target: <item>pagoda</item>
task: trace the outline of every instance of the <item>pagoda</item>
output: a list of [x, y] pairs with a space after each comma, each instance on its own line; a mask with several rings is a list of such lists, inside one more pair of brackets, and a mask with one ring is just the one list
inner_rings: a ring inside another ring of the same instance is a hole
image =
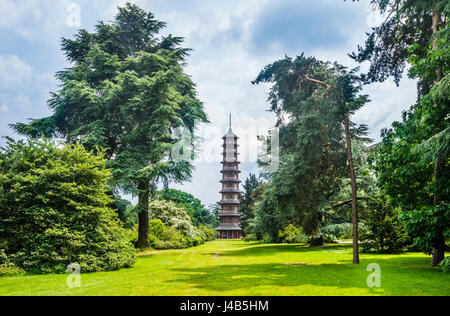
[[220, 203], [221, 207], [220, 220], [220, 226], [216, 230], [219, 234], [219, 239], [238, 239], [242, 238], [242, 230], [240, 226], [240, 213], [239, 208], [240, 204], [239, 199], [241, 192], [239, 188], [240, 183], [239, 176], [240, 172], [239, 165], [238, 141], [239, 137], [233, 133], [231, 125], [231, 114], [230, 117], [230, 127], [228, 133], [223, 138], [223, 159], [222, 163], [223, 167], [222, 172], [222, 189], [220, 192], [222, 195], [222, 199]]

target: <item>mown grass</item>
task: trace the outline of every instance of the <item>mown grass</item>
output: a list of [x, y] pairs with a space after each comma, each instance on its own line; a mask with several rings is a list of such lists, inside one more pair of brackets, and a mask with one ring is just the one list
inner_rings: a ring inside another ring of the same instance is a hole
[[[198, 247], [185, 250], [173, 250], [142, 254], [133, 268], [113, 272], [82, 274], [80, 288], [69, 289], [66, 283], [67, 275], [32, 275], [0, 278], [0, 295], [157, 295], [203, 296], [207, 295], [230, 296], [265, 295], [272, 296], [287, 295], [291, 296], [314, 295], [450, 295], [450, 276], [430, 267], [430, 257], [419, 253], [413, 253], [398, 255], [361, 255], [361, 265], [352, 265], [351, 245], [335, 245], [322, 248], [309, 248], [303, 245], [274, 245], [246, 243], [241, 241], [215, 241]], [[370, 289], [366, 282], [369, 273], [366, 267], [373, 262], [381, 266], [381, 288]]]

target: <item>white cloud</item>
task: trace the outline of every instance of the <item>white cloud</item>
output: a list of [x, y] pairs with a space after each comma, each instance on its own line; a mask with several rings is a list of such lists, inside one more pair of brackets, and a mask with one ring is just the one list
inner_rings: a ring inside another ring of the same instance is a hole
[[8, 112], [8, 107], [4, 104], [3, 103], [0, 107], [0, 110], [3, 112]]
[[48, 0], [23, 0], [19, 1], [9, 0], [0, 0], [0, 15], [3, 17], [0, 20], [0, 27], [16, 33], [21, 37], [33, 42], [38, 42], [44, 40], [48, 42], [52, 40], [52, 44], [57, 44], [62, 30], [67, 28], [66, 22], [68, 14], [67, 7], [73, 1], [65, 0], [60, 1]]
[[32, 76], [32, 70], [31, 66], [27, 65], [23, 62], [15, 55], [0, 55], [0, 90], [11, 88], [26, 83]]

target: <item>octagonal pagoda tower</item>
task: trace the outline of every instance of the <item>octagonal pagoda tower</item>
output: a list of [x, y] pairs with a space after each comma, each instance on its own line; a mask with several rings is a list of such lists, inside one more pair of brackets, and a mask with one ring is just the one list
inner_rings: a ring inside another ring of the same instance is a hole
[[221, 172], [222, 174], [222, 190], [219, 192], [222, 194], [220, 219], [220, 225], [216, 230], [219, 234], [219, 238], [224, 239], [238, 239], [242, 238], [242, 230], [240, 226], [239, 197], [241, 192], [239, 187], [241, 182], [239, 179], [240, 169], [239, 171], [238, 146], [239, 148], [238, 141], [239, 137], [233, 133], [231, 125], [231, 114], [230, 116], [230, 127], [228, 133], [223, 138], [223, 168]]

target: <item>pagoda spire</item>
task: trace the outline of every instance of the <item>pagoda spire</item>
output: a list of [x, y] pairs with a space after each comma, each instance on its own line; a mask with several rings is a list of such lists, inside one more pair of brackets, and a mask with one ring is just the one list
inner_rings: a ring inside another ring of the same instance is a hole
[[229, 117], [229, 126], [231, 130], [232, 128], [232, 115], [230, 112]]

